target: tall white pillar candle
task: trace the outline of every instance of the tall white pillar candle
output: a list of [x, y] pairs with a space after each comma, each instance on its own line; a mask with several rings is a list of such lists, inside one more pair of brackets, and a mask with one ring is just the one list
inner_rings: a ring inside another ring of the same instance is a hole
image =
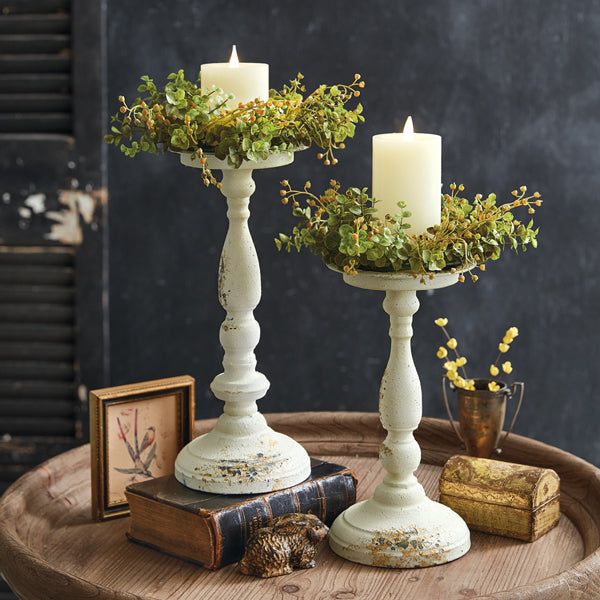
[[229, 63], [212, 63], [202, 64], [200, 71], [201, 87], [206, 92], [211, 90], [213, 86], [221, 89], [225, 92], [235, 96], [226, 103], [227, 108], [233, 109], [240, 103], [245, 103], [255, 99], [267, 100], [269, 96], [269, 65], [261, 63], [249, 63], [239, 62], [235, 45], [234, 45]]
[[396, 204], [402, 200], [412, 215], [405, 220], [412, 226], [406, 232], [418, 235], [426, 232], [427, 228], [439, 224], [441, 215], [441, 136], [431, 134], [413, 133], [412, 118], [408, 116], [403, 133], [380, 134], [373, 136], [373, 160], [372, 183], [373, 196], [378, 200], [376, 204], [377, 213], [382, 219], [385, 214], [396, 215], [400, 210]]

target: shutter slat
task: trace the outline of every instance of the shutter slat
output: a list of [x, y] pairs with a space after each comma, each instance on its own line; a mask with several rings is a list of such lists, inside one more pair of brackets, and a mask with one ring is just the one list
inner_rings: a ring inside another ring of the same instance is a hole
[[30, 34], [34, 33], [47, 34], [66, 34], [70, 32], [70, 15], [65, 13], [58, 13], [56, 14], [16, 14], [0, 15], [0, 34]]
[[68, 54], [0, 54], [0, 73], [31, 73], [35, 74], [42, 73], [70, 73], [71, 61]]
[[35, 415], [41, 418], [46, 417], [72, 417], [74, 412], [74, 406], [72, 400], [42, 399], [12, 399], [0, 398], [0, 418], [5, 417], [19, 417], [25, 414]]
[[44, 247], [36, 246], [0, 246], [0, 265], [18, 265], [37, 266], [41, 265], [72, 266], [74, 263], [74, 252], [71, 247], [63, 246], [48, 246]]
[[7, 54], [55, 54], [69, 50], [71, 41], [69, 35], [65, 34], [0, 34], [0, 53]]
[[22, 302], [31, 303], [51, 303], [72, 304], [74, 297], [74, 289], [70, 287], [47, 286], [33, 285], [14, 285], [0, 284], [0, 303]]
[[56, 73], [36, 74], [23, 74], [13, 73], [11, 74], [0, 74], [0, 90], [6, 93], [69, 93], [71, 89], [71, 78], [69, 74]]
[[0, 396], [6, 397], [17, 398], [25, 397], [28, 398], [59, 398], [57, 399], [73, 398], [75, 394], [75, 386], [74, 382], [45, 381], [6, 381], [0, 380]]
[[33, 284], [52, 284], [56, 285], [65, 284], [73, 284], [74, 272], [73, 268], [48, 266], [48, 267], [33, 265], [14, 266], [10, 265], [0, 265], [0, 283]]
[[72, 100], [70, 95], [66, 94], [4, 94], [0, 93], [0, 113], [34, 112], [45, 111], [70, 112], [72, 107]]
[[72, 305], [52, 304], [34, 304], [20, 303], [18, 304], [0, 304], [0, 322], [5, 322], [12, 323], [16, 322], [37, 323], [71, 323], [74, 318], [74, 309]]
[[62, 343], [26, 342], [24, 341], [10, 342], [0, 340], [0, 359], [21, 360], [65, 361], [74, 361], [74, 354], [72, 344]]
[[0, 113], [0, 133], [60, 133], [67, 134], [71, 132], [71, 114], [67, 113]]
[[[39, 419], [35, 417], [4, 417], [0, 423], [0, 435], [6, 432], [16, 435], [74, 435], [74, 420], [65, 418], [56, 418], [48, 417], [43, 419]], [[0, 465], [0, 479], [3, 479], [3, 471], [6, 465]]]
[[64, 12], [69, 10], [71, 4], [70, 0], [2, 0], [0, 3], [0, 14], [11, 14], [26, 13], [30, 14], [41, 13]]
[[6, 323], [0, 323], [0, 342], [9, 341], [52, 342], [73, 342], [75, 330], [72, 324], [67, 325], [57, 324], [36, 324], [26, 323], [22, 324]]
[[36, 381], [40, 380], [47, 381], [72, 381], [74, 378], [74, 367], [73, 363], [38, 361], [16, 361], [0, 360], [0, 379], [7, 380], [23, 380]]

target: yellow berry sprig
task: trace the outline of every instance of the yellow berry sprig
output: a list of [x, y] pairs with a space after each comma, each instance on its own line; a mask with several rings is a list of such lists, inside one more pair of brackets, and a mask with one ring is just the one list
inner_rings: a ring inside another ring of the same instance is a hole
[[[498, 354], [496, 360], [489, 366], [489, 372], [491, 376], [495, 377], [499, 374], [500, 370], [498, 363], [502, 355], [507, 353], [510, 349], [512, 343], [519, 334], [518, 327], [513, 326], [506, 330], [502, 340], [498, 345]], [[507, 374], [511, 373], [513, 369], [512, 365], [510, 361], [504, 361], [501, 365], [502, 371]], [[493, 381], [488, 384], [489, 391], [497, 391], [501, 388], [498, 383]]]
[[[436, 353], [437, 358], [444, 361], [443, 366], [446, 376], [456, 387], [470, 391], [475, 391], [475, 384], [473, 379], [469, 379], [464, 366], [467, 362], [466, 356], [461, 356], [457, 349], [458, 345], [456, 338], [451, 337], [446, 327], [448, 323], [448, 319], [444, 317], [438, 317], [434, 322], [437, 326], [441, 328], [447, 340], [445, 346], [440, 346]], [[512, 372], [513, 368], [510, 361], [504, 361], [499, 368], [498, 363], [502, 355], [508, 352], [513, 342], [519, 334], [518, 328], [514, 326], [507, 329], [498, 347], [499, 353], [494, 363], [490, 365], [489, 372], [492, 377], [496, 377], [500, 372], [500, 367], [504, 373], [509, 374]], [[494, 392], [500, 390], [500, 385], [495, 381], [488, 382], [488, 390]], [[456, 356], [455, 360], [446, 360], [448, 357], [448, 348], [454, 352]], [[462, 371], [463, 377], [458, 374], [459, 367]]]
[[[440, 317], [435, 320], [435, 324], [439, 326], [442, 330], [447, 339], [446, 345], [438, 348], [436, 355], [439, 359], [444, 360], [448, 357], [448, 348], [454, 352], [455, 356], [455, 360], [446, 360], [443, 365], [446, 372], [446, 377], [457, 387], [470, 391], [475, 391], [475, 384], [473, 379], [469, 379], [464, 366], [469, 361], [465, 356], [461, 356], [457, 349], [458, 345], [456, 338], [451, 337], [446, 327], [448, 323], [448, 319], [444, 317]], [[463, 376], [459, 376], [458, 372], [459, 367], [461, 369]]]

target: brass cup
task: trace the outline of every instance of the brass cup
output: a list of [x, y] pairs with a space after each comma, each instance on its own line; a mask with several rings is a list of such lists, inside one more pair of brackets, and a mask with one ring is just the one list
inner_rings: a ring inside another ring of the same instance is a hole
[[[469, 455], [478, 457], [489, 458], [494, 452], [499, 453], [507, 437], [512, 431], [521, 407], [524, 391], [524, 383], [516, 382], [509, 386], [501, 382], [497, 381], [501, 386], [500, 390], [493, 392], [488, 390], [489, 379], [475, 379], [475, 391], [469, 391], [450, 385], [457, 395], [459, 414], [459, 430], [456, 426], [450, 407], [447, 395], [447, 378], [443, 376], [442, 385], [444, 402], [452, 428], [458, 436]], [[507, 401], [516, 393], [518, 388], [520, 393], [509, 428], [501, 439], [506, 412]]]

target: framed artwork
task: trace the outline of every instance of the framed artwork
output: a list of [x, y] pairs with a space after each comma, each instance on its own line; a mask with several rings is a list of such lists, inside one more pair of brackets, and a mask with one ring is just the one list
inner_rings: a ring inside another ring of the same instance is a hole
[[125, 489], [129, 484], [173, 473], [175, 460], [180, 450], [193, 438], [194, 416], [194, 380], [189, 375], [95, 390], [89, 392], [92, 489], [92, 515], [97, 521], [128, 515], [129, 509], [125, 495]]

